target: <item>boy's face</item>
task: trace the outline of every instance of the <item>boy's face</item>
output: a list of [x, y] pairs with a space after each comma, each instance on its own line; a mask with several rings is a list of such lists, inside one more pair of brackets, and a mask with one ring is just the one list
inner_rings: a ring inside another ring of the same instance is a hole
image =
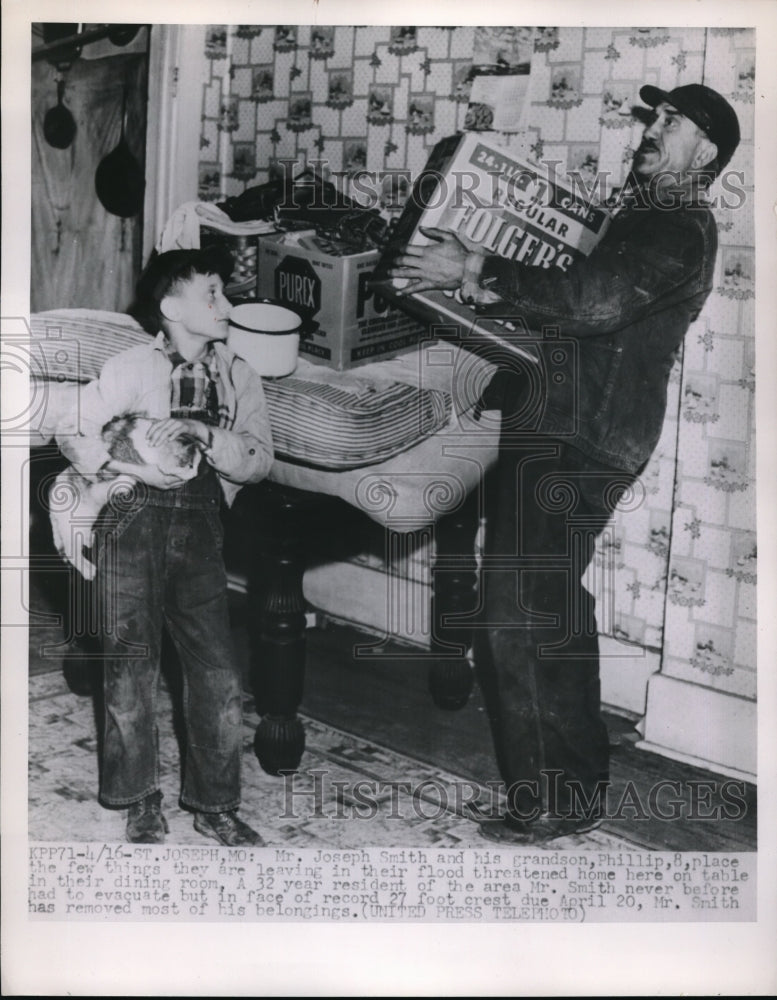
[[226, 341], [228, 333], [228, 320], [231, 309], [231, 305], [224, 295], [222, 279], [217, 275], [195, 274], [191, 279], [179, 282], [161, 304], [163, 314], [170, 322], [181, 325], [188, 335], [201, 338], [205, 341]]

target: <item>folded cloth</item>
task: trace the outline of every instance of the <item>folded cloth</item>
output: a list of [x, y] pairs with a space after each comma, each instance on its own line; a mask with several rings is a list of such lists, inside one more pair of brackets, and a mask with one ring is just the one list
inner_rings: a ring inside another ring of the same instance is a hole
[[157, 253], [162, 253], [177, 249], [198, 249], [200, 245], [200, 226], [205, 225], [231, 235], [256, 235], [264, 233], [274, 232], [276, 228], [273, 223], [262, 220], [238, 223], [232, 221], [229, 216], [214, 204], [195, 200], [183, 204], [176, 209], [163, 228], [156, 246]]
[[68, 467], [56, 477], [49, 491], [49, 515], [55, 547], [62, 558], [71, 563], [86, 580], [93, 580], [96, 573], [96, 566], [89, 558], [85, 550], [91, 549], [94, 543], [94, 526], [99, 515], [114, 490], [124, 487], [131, 489], [134, 481], [128, 477], [122, 477], [122, 483], [118, 480], [106, 481], [89, 480], [72, 467]]
[[163, 253], [178, 249], [200, 249], [200, 236], [199, 232], [200, 220], [196, 210], [198, 201], [190, 201], [178, 207], [165, 224], [156, 245], [156, 252]]
[[201, 224], [217, 229], [227, 234], [238, 235], [259, 235], [277, 231], [277, 226], [271, 221], [257, 219], [240, 222], [233, 221], [228, 215], [214, 204], [206, 202], [197, 202], [196, 211], [201, 220]]

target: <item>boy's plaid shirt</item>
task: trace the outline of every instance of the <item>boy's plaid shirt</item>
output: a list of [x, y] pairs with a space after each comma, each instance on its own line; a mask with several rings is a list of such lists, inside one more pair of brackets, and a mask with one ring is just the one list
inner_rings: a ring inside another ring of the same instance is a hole
[[227, 422], [226, 406], [222, 404], [219, 390], [220, 376], [212, 347], [203, 359], [189, 363], [167, 344], [166, 353], [173, 366], [171, 377], [171, 416], [177, 418], [189, 418], [198, 420], [213, 426], [224, 426]]

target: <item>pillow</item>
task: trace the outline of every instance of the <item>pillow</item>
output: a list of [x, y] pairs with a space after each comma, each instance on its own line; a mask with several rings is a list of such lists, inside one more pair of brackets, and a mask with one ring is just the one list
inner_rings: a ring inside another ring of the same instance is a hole
[[31, 314], [30, 323], [32, 338], [32, 375], [38, 378], [87, 382], [95, 378], [109, 358], [139, 344], [147, 343], [152, 339], [133, 318], [125, 314], [85, 309], [63, 309]]
[[[440, 430], [450, 419], [451, 402], [449, 393], [348, 371], [337, 372], [307, 364], [303, 376], [293, 375], [277, 380], [263, 379], [276, 454], [287, 460], [330, 470], [358, 468], [380, 462], [408, 449]], [[108, 358], [138, 344], [147, 343], [151, 338], [129, 315], [92, 310], [64, 309], [38, 313], [31, 316], [33, 376], [41, 380], [85, 382], [95, 378]]]

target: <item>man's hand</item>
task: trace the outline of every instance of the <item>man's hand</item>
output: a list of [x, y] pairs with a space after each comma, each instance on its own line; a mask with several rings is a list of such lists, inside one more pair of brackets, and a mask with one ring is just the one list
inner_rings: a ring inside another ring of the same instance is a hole
[[171, 442], [182, 437], [198, 442], [203, 445], [207, 445], [209, 438], [209, 427], [204, 423], [197, 420], [185, 418], [166, 418], [152, 423], [146, 434], [146, 438], [150, 445], [157, 447], [166, 442]]
[[402, 254], [398, 255], [389, 271], [391, 277], [409, 279], [406, 287], [397, 292], [401, 296], [434, 289], [452, 290], [461, 286], [464, 276], [464, 265], [470, 249], [457, 235], [441, 229], [419, 227], [421, 233], [436, 242], [426, 247], [408, 246]]

